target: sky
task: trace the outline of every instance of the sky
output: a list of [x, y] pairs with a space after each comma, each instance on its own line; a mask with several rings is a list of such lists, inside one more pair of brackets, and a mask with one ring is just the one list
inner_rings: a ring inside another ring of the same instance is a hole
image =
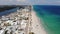
[[0, 0], [0, 5], [60, 5], [60, 0]]

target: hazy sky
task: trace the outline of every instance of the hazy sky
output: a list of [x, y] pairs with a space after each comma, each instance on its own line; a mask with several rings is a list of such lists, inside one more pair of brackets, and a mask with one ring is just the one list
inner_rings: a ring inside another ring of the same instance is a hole
[[60, 0], [0, 0], [0, 5], [21, 5], [22, 4], [23, 5], [25, 4], [30, 5], [28, 4], [33, 5], [60, 5]]

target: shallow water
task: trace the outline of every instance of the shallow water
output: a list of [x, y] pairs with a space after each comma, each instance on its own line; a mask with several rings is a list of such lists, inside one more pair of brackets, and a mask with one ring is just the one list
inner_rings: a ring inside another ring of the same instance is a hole
[[34, 5], [33, 7], [38, 17], [42, 19], [43, 21], [42, 25], [43, 25], [48, 34], [60, 34], [60, 6], [47, 5]]

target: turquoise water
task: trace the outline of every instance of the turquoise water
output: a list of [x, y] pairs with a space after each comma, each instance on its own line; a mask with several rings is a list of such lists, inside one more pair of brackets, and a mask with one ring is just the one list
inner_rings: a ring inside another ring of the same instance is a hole
[[41, 18], [42, 22], [43, 20], [42, 24], [48, 34], [60, 34], [60, 6], [56, 6], [48, 5], [34, 5], [33, 7], [38, 17]]

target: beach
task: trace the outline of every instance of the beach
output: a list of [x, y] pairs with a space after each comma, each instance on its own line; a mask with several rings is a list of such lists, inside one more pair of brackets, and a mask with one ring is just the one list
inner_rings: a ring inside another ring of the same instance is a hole
[[31, 32], [34, 32], [36, 34], [46, 34], [46, 32], [42, 26], [40, 19], [37, 17], [35, 11], [33, 11], [31, 12], [32, 16], [32, 28]]

